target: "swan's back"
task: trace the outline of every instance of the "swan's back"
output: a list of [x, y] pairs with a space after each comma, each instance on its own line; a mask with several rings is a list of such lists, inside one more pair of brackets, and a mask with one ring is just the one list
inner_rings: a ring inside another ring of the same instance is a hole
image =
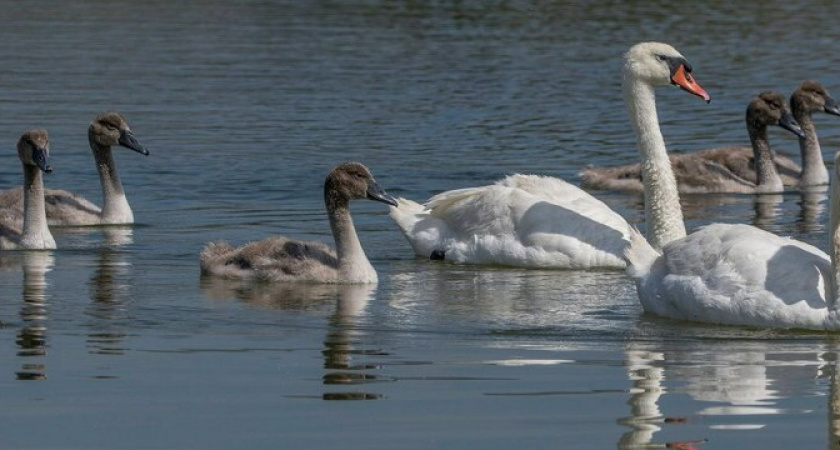
[[[679, 192], [684, 194], [703, 193], [755, 193], [756, 175], [754, 152], [751, 147], [739, 147], [716, 148], [690, 153], [678, 153], [669, 155], [674, 175], [677, 180]], [[615, 190], [633, 192], [643, 192], [643, 186], [640, 163], [610, 167], [589, 166], [579, 173], [584, 188], [600, 190]], [[786, 156], [775, 154], [773, 159], [784, 186], [796, 185], [801, 168], [798, 164]]]
[[202, 274], [234, 279], [253, 279], [275, 281], [327, 282], [338, 281], [338, 260], [334, 251], [325, 244], [315, 241], [296, 241], [280, 236], [276, 236], [247, 244], [237, 248], [223, 242], [214, 242], [207, 245], [200, 255], [200, 265]]
[[640, 299], [646, 311], [671, 318], [725, 324], [814, 328], [822, 328], [826, 315], [825, 278], [831, 274], [831, 265], [827, 255], [815, 247], [797, 240], [782, 237], [748, 225], [715, 224], [703, 228], [680, 240], [670, 243], [664, 247], [661, 256], [652, 263], [647, 271], [629, 271], [636, 281]]
[[[101, 224], [101, 208], [77, 194], [65, 190], [45, 189], [45, 207], [48, 225], [52, 226], [71, 225], [77, 226], [96, 225]], [[0, 192], [0, 207], [18, 216], [23, 217], [23, 190], [21, 186]]]
[[492, 185], [445, 192], [430, 199], [423, 213], [413, 209], [401, 227], [419, 255], [427, 257], [434, 251], [445, 255], [445, 259], [456, 262], [534, 267], [574, 268], [610, 267], [621, 268], [625, 265], [621, 255], [627, 243], [627, 222], [606, 205], [579, 188], [558, 178], [530, 175], [511, 175]]

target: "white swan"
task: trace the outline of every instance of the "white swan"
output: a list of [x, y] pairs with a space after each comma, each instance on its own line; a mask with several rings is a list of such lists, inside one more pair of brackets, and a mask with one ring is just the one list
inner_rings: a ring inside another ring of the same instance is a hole
[[350, 215], [349, 204], [350, 200], [369, 199], [396, 206], [396, 200], [381, 189], [366, 166], [359, 163], [343, 163], [332, 170], [326, 178], [324, 190], [325, 202], [337, 252], [322, 243], [313, 241], [295, 241], [279, 236], [265, 239], [237, 248], [225, 243], [210, 243], [200, 254], [200, 263], [202, 274], [235, 279], [256, 279], [272, 281], [293, 281], [323, 283], [377, 283], [377, 274], [368, 260], [360, 243]]
[[[800, 151], [803, 163], [802, 168], [788, 157], [773, 153], [772, 159], [779, 174], [779, 182], [785, 186], [803, 187], [828, 184], [828, 176], [812, 117], [812, 113], [823, 112], [832, 115], [840, 115], [840, 108], [824, 87], [816, 81], [805, 81], [790, 97], [791, 112], [795, 121], [779, 120], [769, 123], [762, 123], [763, 115], [751, 114], [759, 121], [750, 121], [750, 109], [756, 107], [755, 100], [750, 103], [747, 114], [747, 128], [754, 147], [725, 147], [695, 152], [669, 155], [678, 184], [680, 193], [736, 192], [741, 193], [762, 193], [782, 190], [775, 180], [760, 180], [756, 154], [769, 148], [766, 144], [766, 133], [760, 130], [768, 125], [778, 125], [787, 128], [799, 137]], [[631, 164], [622, 166], [610, 167], [589, 166], [579, 173], [583, 187], [593, 189], [616, 190], [641, 192], [643, 188], [640, 164]], [[793, 123], [797, 123], [797, 127], [787, 127]], [[758, 149], [757, 143], [766, 145]]]
[[[96, 117], [91, 123], [88, 130], [89, 141], [97, 166], [103, 193], [104, 206], [101, 208], [82, 197], [64, 190], [47, 190], [45, 194], [46, 200], [46, 214], [50, 226], [77, 226], [134, 224], [133, 213], [128, 203], [120, 180], [117, 174], [112, 152], [112, 146], [118, 145], [148, 156], [149, 152], [135, 139], [125, 118], [116, 112], [109, 112]], [[18, 213], [22, 212], [22, 192], [20, 188], [0, 192], [0, 207], [9, 209]]]
[[13, 211], [0, 211], [0, 250], [43, 250], [56, 248], [56, 243], [48, 227], [44, 207], [44, 189], [42, 172], [51, 173], [52, 169], [48, 162], [49, 154], [49, 141], [47, 132], [43, 130], [31, 130], [24, 133], [20, 138], [17, 144], [18, 155], [22, 163], [24, 176], [23, 193], [23, 229], [19, 229], [20, 215]]
[[[626, 221], [602, 202], [575, 186], [556, 178], [527, 175], [511, 175], [493, 185], [444, 192], [431, 198], [425, 206], [403, 199], [399, 199], [399, 206], [391, 208], [391, 215], [411, 244], [417, 255], [461, 263], [580, 269], [625, 267], [623, 252], [628, 244], [629, 227]], [[643, 43], [635, 46], [625, 56], [624, 78], [632, 83], [626, 83], [625, 96], [631, 110], [638, 110], [641, 122], [635, 123], [638, 139], [647, 146], [660, 146], [664, 154], [664, 143], [659, 129], [653, 95], [654, 86], [673, 84], [707, 100], [709, 96], [692, 78], [690, 65], [672, 46], [660, 43]], [[670, 204], [669, 199], [677, 199], [676, 185], [658, 184], [647, 205], [650, 235], [656, 237], [651, 241], [657, 248], [663, 243], [685, 235], [680, 208], [665, 210], [660, 205]], [[646, 173], [646, 182], [653, 182], [666, 174]], [[666, 164], [665, 170], [670, 174], [670, 165]]]
[[714, 224], [665, 245], [660, 252], [655, 250], [636, 232], [632, 233], [632, 242], [626, 253], [629, 263], [627, 272], [634, 279], [640, 301], [646, 312], [677, 319], [723, 324], [781, 328], [798, 328], [822, 330], [840, 330], [840, 318], [838, 314], [837, 287], [840, 276], [837, 260], [840, 250], [840, 152], [835, 158], [835, 171], [830, 188], [830, 229], [829, 240], [830, 256], [811, 245], [789, 238], [784, 238], [749, 225]]

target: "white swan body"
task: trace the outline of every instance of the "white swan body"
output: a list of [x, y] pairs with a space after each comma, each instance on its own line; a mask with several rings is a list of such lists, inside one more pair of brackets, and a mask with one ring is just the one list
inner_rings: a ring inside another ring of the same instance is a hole
[[[22, 219], [20, 213], [10, 210], [0, 211], [0, 250], [47, 250], [56, 248], [56, 243], [48, 227], [44, 207], [44, 195], [43, 172], [49, 173], [53, 170], [48, 163], [49, 153], [49, 140], [46, 130], [31, 130], [24, 133], [19, 140], [17, 146], [18, 154], [22, 163], [24, 176], [23, 193], [23, 206]], [[17, 226], [22, 221], [22, 229]]]
[[391, 207], [391, 216], [398, 224], [418, 255], [428, 257], [437, 252], [443, 253], [446, 260], [463, 263], [532, 267], [584, 269], [600, 267], [621, 268], [627, 266], [622, 257], [623, 251], [629, 242], [627, 222], [605, 204], [577, 187], [557, 178], [528, 175], [511, 175], [493, 185], [449, 191], [432, 197], [424, 207], [408, 200], [399, 199], [399, 207]]
[[[134, 223], [134, 217], [125, 195], [121, 182], [116, 172], [116, 167], [112, 153], [112, 146], [122, 146], [147, 156], [149, 152], [134, 137], [124, 117], [118, 113], [110, 112], [97, 117], [91, 122], [88, 132], [90, 146], [97, 164], [104, 201], [102, 208], [76, 194], [63, 190], [45, 190], [45, 205], [48, 224], [54, 226], [126, 225]], [[23, 191], [19, 188], [0, 192], [0, 207], [19, 213], [23, 212]]]
[[[418, 255], [461, 263], [506, 265], [526, 267], [581, 269], [626, 267], [620, 256], [628, 244], [628, 223], [603, 203], [577, 187], [557, 178], [522, 175], [512, 175], [493, 185], [445, 192], [434, 197], [424, 206], [405, 200], [391, 210], [391, 214]], [[666, 44], [645, 43], [628, 53], [624, 72], [635, 82], [625, 86], [629, 108], [639, 112], [636, 124], [637, 137], [648, 145], [661, 146], [664, 154], [664, 141], [659, 131], [652, 86], [673, 84], [708, 100], [708, 96], [691, 77], [691, 67], [678, 52]], [[671, 205], [667, 199], [677, 198], [676, 184], [658, 183], [646, 205], [650, 222], [648, 230], [655, 246], [685, 235], [679, 203], [674, 211], [657, 205]], [[667, 174], [646, 170], [645, 183], [651, 183]], [[635, 50], [653, 59], [641, 63], [632, 54]], [[658, 166], [643, 163], [643, 171], [647, 166], [659, 171]], [[670, 165], [666, 164], [664, 171], [670, 173]]]
[[781, 237], [749, 225], [714, 224], [701, 229], [682, 239], [667, 244], [660, 253], [652, 249], [641, 236], [634, 236], [633, 243], [628, 249], [628, 258], [633, 262], [627, 270], [636, 283], [639, 298], [646, 312], [676, 319], [722, 324], [770, 327], [821, 329], [840, 329], [835, 311], [829, 309], [830, 295], [826, 281], [832, 276], [833, 270], [829, 256], [813, 246], [793, 239]]

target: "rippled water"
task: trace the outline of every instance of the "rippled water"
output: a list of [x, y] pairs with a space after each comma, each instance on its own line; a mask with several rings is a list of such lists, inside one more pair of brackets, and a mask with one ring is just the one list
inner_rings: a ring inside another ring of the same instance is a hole
[[[322, 203], [322, 179], [331, 166], [347, 158], [366, 162], [389, 193], [420, 200], [443, 190], [486, 183], [513, 172], [545, 173], [573, 180], [584, 165], [628, 163], [638, 158], [619, 89], [619, 56], [631, 44], [644, 39], [668, 40], [683, 52], [714, 99], [710, 106], [677, 90], [659, 92], [660, 119], [670, 149], [687, 151], [747, 141], [742, 118], [748, 99], [765, 88], [788, 93], [805, 79], [817, 79], [840, 94], [840, 76], [836, 70], [837, 8], [835, 2], [708, 2], [690, 7], [680, 2], [239, 1], [163, 2], [98, 1], [52, 2], [43, 0], [3, 4], [0, 93], [0, 181], [11, 187], [21, 179], [14, 143], [21, 132], [36, 125], [50, 130], [55, 171], [47, 186], [70, 188], [98, 201], [99, 187], [86, 139], [86, 126], [97, 112], [121, 110], [152, 156], [118, 151], [117, 163], [139, 224], [127, 229], [54, 230], [60, 251], [0, 255], [0, 411], [3, 448], [479, 448], [630, 448], [670, 444], [690, 448], [840, 448], [840, 402], [836, 376], [838, 341], [834, 336], [687, 324], [643, 315], [631, 284], [621, 272], [568, 272], [457, 267], [416, 259], [380, 204], [353, 205], [365, 249], [381, 276], [378, 287], [337, 287], [240, 284], [200, 278], [196, 256], [206, 241], [222, 238], [238, 243], [275, 233], [330, 240]], [[826, 197], [820, 193], [771, 196], [694, 196], [683, 199], [690, 230], [711, 221], [751, 223], [825, 247]], [[643, 227], [643, 207], [640, 196], [597, 193], [619, 212]], [[826, 158], [838, 147], [840, 126], [835, 117], [816, 118]], [[790, 133], [772, 130], [770, 138], [777, 151], [796, 155], [798, 146]]]

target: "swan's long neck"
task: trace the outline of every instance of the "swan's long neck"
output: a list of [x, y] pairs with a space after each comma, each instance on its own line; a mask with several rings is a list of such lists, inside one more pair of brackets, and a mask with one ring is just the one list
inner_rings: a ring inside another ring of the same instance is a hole
[[133, 213], [127, 201], [121, 182], [117, 173], [115, 164], [110, 146], [104, 146], [97, 143], [89, 133], [89, 140], [91, 148], [93, 152], [99, 174], [103, 195], [102, 222], [108, 224], [129, 224], [134, 222]]
[[24, 164], [24, 217], [23, 230], [21, 238], [21, 244], [22, 248], [39, 249], [54, 249], [56, 246], [47, 224], [44, 193], [43, 174], [41, 170], [35, 166]]
[[355, 229], [349, 210], [349, 205], [347, 201], [328, 201], [327, 206], [332, 233], [335, 241], [339, 265], [338, 269], [340, 281], [359, 282], [377, 282], [377, 276], [362, 247]]
[[660, 129], [656, 109], [654, 87], [648, 83], [626, 76], [623, 85], [624, 92], [629, 112], [636, 134], [641, 157], [647, 227], [647, 239], [652, 246], [657, 249], [672, 241], [686, 236], [676, 181]]
[[783, 185], [776, 168], [772, 153], [767, 136], [767, 128], [765, 124], [760, 126], [750, 127], [749, 134], [753, 149], [756, 168], [757, 183], [756, 192], [778, 192], [783, 191]]
[[832, 275], [829, 277], [828, 290], [826, 297], [827, 304], [830, 310], [837, 310], [840, 303], [837, 297], [839, 293], [838, 288], [840, 284], [840, 249], [840, 180], [838, 180], [838, 174], [840, 174], [840, 168], [836, 168], [831, 180], [829, 196], [830, 207], [829, 214], [830, 218], [829, 229], [829, 249], [831, 261]]
[[794, 118], [799, 124], [805, 135], [805, 138], [799, 137], [799, 143], [802, 161], [802, 169], [799, 182], [800, 185], [823, 185], [829, 183], [829, 174], [824, 162], [814, 123], [812, 117], [811, 112], [803, 108], [793, 106], [792, 111]]

